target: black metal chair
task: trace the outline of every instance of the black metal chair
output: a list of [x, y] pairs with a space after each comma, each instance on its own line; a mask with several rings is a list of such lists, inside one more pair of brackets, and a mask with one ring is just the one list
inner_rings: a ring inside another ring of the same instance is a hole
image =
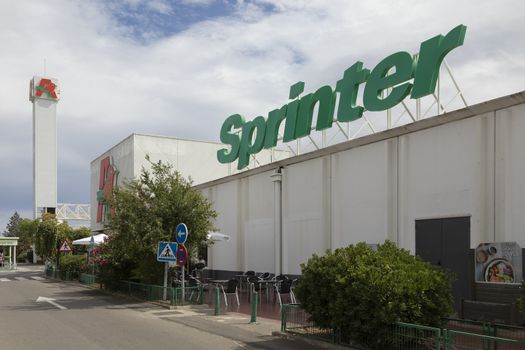
[[[266, 284], [260, 282], [264, 282], [258, 277], [256, 276], [252, 276], [248, 278], [248, 282], [250, 287], [249, 299], [251, 302], [252, 293], [256, 292], [260, 294], [262, 291], [266, 289]], [[259, 302], [261, 302], [261, 298], [259, 298]]]
[[248, 290], [249, 283], [248, 280], [250, 277], [255, 276], [255, 271], [251, 270], [247, 270], [243, 275], [239, 276], [240, 280], [240, 284], [239, 286], [241, 291], [244, 290], [243, 285], [244, 282], [246, 285], [246, 290]]
[[295, 297], [293, 293], [292, 286], [293, 281], [287, 278], [276, 284], [276, 291], [278, 298], [280, 306], [281, 308], [282, 306], [282, 299], [283, 295], [289, 295], [290, 301], [291, 303], [295, 303]]
[[227, 283], [226, 289], [225, 290], [223, 285], [220, 286], [222, 290], [225, 302], [226, 308], [228, 305], [227, 296], [230, 295], [235, 295], [238, 307], [240, 306], [240, 303], [238, 293], [238, 287], [239, 281], [236, 279], [230, 279]]
[[275, 283], [273, 285], [273, 295], [274, 301], [276, 300], [277, 296], [277, 291], [282, 281], [287, 280], [288, 280], [288, 277], [286, 275], [280, 274], [276, 276], [273, 279]]
[[286, 280], [289, 278], [285, 275], [281, 274], [279, 276], [278, 274], [275, 278], [276, 282], [280, 283], [281, 281]]
[[270, 275], [270, 273], [268, 272], [266, 272], [262, 274], [258, 277], [262, 280], [266, 280], [269, 279]]
[[275, 278], [275, 274], [271, 273], [270, 273], [267, 279], [268, 280], [274, 280]]

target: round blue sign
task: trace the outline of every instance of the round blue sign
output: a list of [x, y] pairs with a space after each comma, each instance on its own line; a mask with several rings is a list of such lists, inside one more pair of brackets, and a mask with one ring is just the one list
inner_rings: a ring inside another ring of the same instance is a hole
[[183, 223], [179, 223], [181, 224], [178, 224], [175, 230], [175, 234], [176, 242], [179, 244], [183, 244], [186, 242], [188, 234], [188, 230], [186, 225]]

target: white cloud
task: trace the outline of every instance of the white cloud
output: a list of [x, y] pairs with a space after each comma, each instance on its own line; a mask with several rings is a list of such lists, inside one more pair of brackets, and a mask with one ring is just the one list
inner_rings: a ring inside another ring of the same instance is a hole
[[[359, 59], [370, 69], [386, 55], [402, 50], [418, 52], [420, 42], [440, 33], [444, 34], [461, 22], [468, 26], [465, 45], [449, 54], [448, 59], [471, 104], [525, 89], [525, 49], [521, 43], [525, 30], [522, 21], [525, 5], [522, 1], [508, 1], [502, 4], [491, 1], [459, 2], [450, 0], [438, 2], [406, 1], [402, 2], [295, 1], [289, 0], [239, 2], [234, 15], [194, 24], [187, 30], [147, 44], [137, 42], [129, 37], [130, 29], [119, 25], [105, 7], [95, 2], [45, 1], [0, 2], [0, 41], [3, 47], [0, 64], [3, 68], [0, 89], [0, 164], [7, 164], [15, 148], [31, 153], [31, 146], [19, 142], [31, 142], [30, 135], [21, 141], [16, 134], [31, 134], [31, 106], [28, 100], [28, 82], [32, 75], [42, 74], [43, 60], [47, 60], [47, 74], [60, 80], [63, 94], [58, 108], [61, 167], [71, 172], [59, 176], [78, 179], [77, 187], [58, 188], [69, 201], [87, 202], [88, 172], [81, 164], [94, 158], [131, 132], [146, 132], [201, 139], [217, 140], [221, 123], [229, 114], [240, 113], [251, 119], [287, 102], [289, 86], [300, 79], [306, 81], [306, 91], [311, 91], [323, 84], [334, 85], [345, 69]], [[16, 170], [0, 173], [0, 183], [5, 184], [18, 178], [17, 173], [31, 173], [29, 160]], [[157, 12], [164, 13], [170, 9], [165, 1], [148, 2]], [[270, 13], [263, 7], [269, 3], [277, 10]], [[131, 5], [140, 6], [142, 0], [127, 0]], [[30, 181], [20, 191], [31, 191]], [[10, 200], [0, 196], [4, 204]], [[23, 158], [32, 157], [24, 153]]]
[[172, 14], [172, 8], [166, 1], [160, 0], [151, 0], [146, 3], [149, 9], [150, 9], [162, 14]]

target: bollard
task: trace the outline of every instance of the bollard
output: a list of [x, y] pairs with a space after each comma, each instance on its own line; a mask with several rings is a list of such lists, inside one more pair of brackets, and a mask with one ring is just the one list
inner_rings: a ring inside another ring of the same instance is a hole
[[281, 332], [286, 332], [287, 314], [287, 310], [286, 305], [283, 305], [281, 308]]
[[214, 315], [217, 316], [220, 314], [220, 303], [219, 288], [217, 287], [215, 287], [214, 292], [214, 302], [215, 310]]
[[256, 323], [257, 315], [258, 296], [258, 292], [254, 291], [253, 290], [252, 297], [252, 303], [251, 318], [250, 323]]
[[201, 305], [204, 303], [204, 289], [201, 284], [200, 286], [199, 284], [199, 293], [198, 304]]

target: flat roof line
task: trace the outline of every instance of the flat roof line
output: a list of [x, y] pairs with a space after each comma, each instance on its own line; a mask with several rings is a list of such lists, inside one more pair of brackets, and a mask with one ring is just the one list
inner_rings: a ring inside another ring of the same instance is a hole
[[94, 163], [102, 157], [107, 153], [116, 148], [128, 140], [129, 139], [138, 136], [157, 138], [161, 138], [179, 141], [183, 141], [196, 142], [217, 145], [217, 146], [222, 145], [222, 143], [210, 141], [200, 140], [198, 140], [183, 138], [166, 136], [150, 134], [140, 133], [132, 133], [104, 152], [91, 161], [90, 164]]

